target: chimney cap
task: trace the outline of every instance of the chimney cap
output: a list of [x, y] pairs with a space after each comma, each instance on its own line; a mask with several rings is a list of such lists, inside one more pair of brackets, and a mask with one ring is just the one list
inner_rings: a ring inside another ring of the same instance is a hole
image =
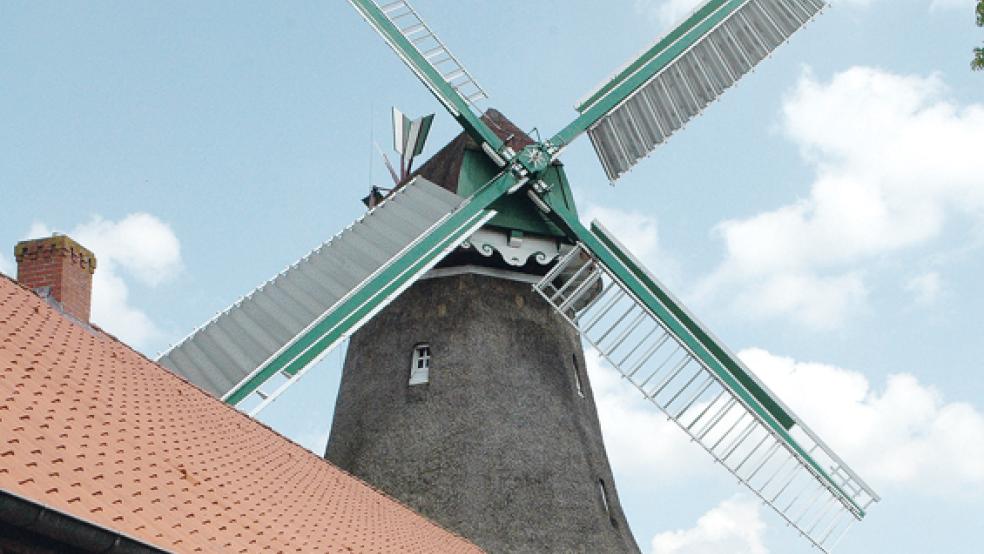
[[94, 273], [97, 263], [95, 255], [89, 250], [67, 235], [53, 232], [52, 236], [41, 238], [21, 241], [16, 244], [14, 250], [14, 255], [17, 262], [21, 263], [26, 255], [33, 253], [38, 253], [45, 250], [63, 249], [72, 253], [85, 261], [82, 265], [91, 273]]

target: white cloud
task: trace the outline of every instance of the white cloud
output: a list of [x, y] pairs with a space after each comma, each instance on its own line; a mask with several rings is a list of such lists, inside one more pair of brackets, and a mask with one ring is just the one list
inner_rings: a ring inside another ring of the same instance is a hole
[[860, 274], [854, 273], [831, 276], [820, 276], [808, 273], [779, 273], [748, 284], [746, 289], [734, 298], [735, 306], [744, 313], [767, 317], [790, 315], [799, 321], [817, 329], [832, 329], [840, 323], [845, 314], [864, 302], [867, 295], [867, 289]]
[[11, 277], [16, 277], [15, 273], [16, 269], [13, 263], [6, 258], [1, 252], [0, 255], [0, 272]]
[[83, 243], [95, 253], [101, 263], [104, 259], [127, 270], [143, 283], [154, 286], [177, 275], [181, 267], [180, 244], [170, 227], [152, 215], [145, 213], [134, 213], [117, 222], [108, 221], [96, 216], [87, 223], [78, 226], [70, 233], [74, 238]]
[[941, 278], [938, 272], [932, 271], [911, 278], [906, 285], [906, 290], [913, 293], [916, 303], [925, 306], [929, 306], [935, 304], [941, 292], [942, 287]]
[[984, 414], [970, 404], [946, 401], [937, 389], [921, 384], [914, 376], [907, 374], [890, 375], [881, 391], [873, 389], [867, 378], [861, 373], [820, 363], [800, 362], [759, 349], [747, 349], [738, 354], [748, 366], [849, 464], [877, 487], [888, 485], [918, 489], [937, 494], [984, 494]]
[[[133, 213], [118, 221], [110, 221], [96, 216], [66, 233], [94, 253], [97, 259], [97, 269], [93, 277], [92, 313], [91, 320], [130, 345], [140, 348], [161, 335], [160, 330], [144, 312], [131, 305], [129, 296], [130, 288], [124, 275], [132, 276], [137, 282], [153, 287], [177, 275], [182, 267], [179, 241], [169, 226], [150, 214]], [[51, 235], [51, 228], [40, 222], [34, 222], [28, 234], [33, 238]]]
[[[876, 390], [862, 373], [822, 363], [802, 362], [754, 348], [741, 351], [738, 356], [798, 415], [848, 463], [877, 488], [892, 486], [942, 494], [984, 494], [984, 413], [970, 404], [946, 401], [936, 388], [922, 384], [911, 374], [891, 374], [881, 388]], [[594, 350], [587, 350], [586, 363], [608, 454], [622, 484], [628, 480], [635, 489], [670, 479], [692, 478], [717, 472], [711, 458], [643, 396], [603, 362]]]
[[583, 219], [590, 221], [596, 219], [607, 229], [660, 280], [672, 285], [677, 281], [680, 273], [678, 262], [661, 247], [657, 219], [644, 213], [589, 204], [582, 210]]
[[864, 300], [866, 288], [860, 266], [881, 256], [929, 243], [941, 235], [946, 224], [955, 218], [984, 219], [984, 172], [980, 172], [978, 151], [984, 142], [984, 103], [959, 107], [945, 98], [946, 87], [938, 76], [902, 76], [867, 67], [856, 67], [835, 75], [829, 82], [819, 82], [808, 69], [783, 105], [783, 129], [817, 173], [807, 198], [746, 219], [725, 221], [717, 227], [727, 249], [725, 262], [701, 285], [702, 294], [727, 289], [739, 308], [757, 307], [759, 315], [782, 316], [820, 327], [836, 325]]
[[765, 523], [762, 518], [760, 501], [738, 496], [723, 502], [700, 517], [694, 528], [660, 533], [652, 539], [652, 554], [769, 554], [764, 542]]

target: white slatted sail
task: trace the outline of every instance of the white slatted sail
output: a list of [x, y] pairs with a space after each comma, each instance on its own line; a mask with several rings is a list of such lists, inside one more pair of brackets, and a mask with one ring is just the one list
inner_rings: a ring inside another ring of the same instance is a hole
[[705, 21], [712, 22], [719, 19], [711, 30], [691, 44], [686, 44], [686, 35], [667, 45], [662, 55], [671, 57], [673, 48], [686, 47], [683, 51], [665, 64], [648, 80], [589, 129], [588, 133], [609, 179], [613, 181], [621, 176], [695, 116], [817, 14], [826, 5], [822, 0], [747, 0], [738, 9], [733, 9], [734, 1], [725, 3], [715, 11], [706, 14]]
[[[700, 325], [700, 333], [689, 334], [674, 314], [696, 321], [651, 275], [644, 274], [650, 288], [665, 300], [641, 300], [620, 277], [628, 265], [643, 267], [597, 223], [593, 231], [614, 255], [628, 263], [617, 270], [608, 266], [581, 243], [556, 265], [534, 288], [629, 382], [717, 461], [821, 550], [829, 552], [850, 528], [879, 497], [804, 424], [795, 417], [742, 363]], [[717, 357], [731, 357], [727, 362], [700, 355], [692, 345], [709, 342]]]
[[[491, 216], [485, 211], [464, 219], [464, 223], [448, 222], [465, 200], [419, 176], [340, 233], [209, 321], [161, 356], [158, 362], [218, 397], [225, 399], [290, 349], [304, 334], [309, 334], [339, 306], [362, 292], [370, 280], [387, 272], [421, 273], [427, 266], [416, 266], [425, 255], [433, 259], [431, 265], [440, 259], [436, 249], [448, 250]], [[318, 358], [304, 350], [288, 360], [302, 359], [302, 363], [284, 364], [275, 371], [288, 380]], [[262, 400], [271, 395], [271, 391], [264, 391], [257, 385], [248, 387], [240, 396], [256, 393]], [[423, 248], [427, 240], [434, 244], [420, 256], [409, 256], [412, 247]], [[408, 258], [405, 268], [394, 266], [401, 256]], [[373, 310], [381, 309], [386, 300], [374, 300]]]

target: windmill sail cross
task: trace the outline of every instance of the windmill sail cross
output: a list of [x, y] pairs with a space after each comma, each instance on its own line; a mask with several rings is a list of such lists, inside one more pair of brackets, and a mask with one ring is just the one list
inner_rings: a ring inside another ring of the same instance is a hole
[[565, 145], [586, 129], [609, 180], [615, 181], [691, 120], [822, 10], [825, 4], [824, 0], [709, 0], [684, 22], [602, 87], [578, 108], [582, 115], [550, 141], [557, 146]]

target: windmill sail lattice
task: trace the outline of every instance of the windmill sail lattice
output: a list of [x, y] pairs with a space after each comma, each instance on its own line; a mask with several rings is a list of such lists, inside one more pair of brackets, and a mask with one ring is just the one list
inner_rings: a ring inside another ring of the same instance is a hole
[[445, 82], [461, 94], [468, 103], [479, 115], [482, 111], [475, 107], [475, 103], [487, 98], [487, 95], [474, 78], [462, 65], [446, 46], [420, 17], [410, 4], [404, 0], [395, 0], [379, 7], [390, 22], [394, 24], [421, 55], [433, 66], [438, 69]]
[[[597, 223], [591, 233], [600, 240], [593, 249], [581, 242], [534, 288], [630, 383], [743, 483], [820, 549], [828, 552], [878, 497], [867, 485], [771, 393], [671, 295]], [[595, 253], [604, 249], [610, 265]], [[640, 286], [651, 294], [639, 294]]]
[[502, 141], [480, 118], [482, 111], [476, 103], [489, 97], [468, 71], [422, 19], [406, 0], [398, 0], [381, 5], [373, 0], [349, 0], [366, 20], [383, 38], [448, 111], [477, 141], [493, 152], [498, 152], [504, 145]]
[[[489, 211], [419, 177], [342, 232], [215, 317], [163, 355], [159, 362], [216, 396], [235, 404], [254, 394], [264, 403], [272, 399], [294, 378], [357, 328], [494, 214]], [[262, 390], [262, 385], [271, 380], [284, 382], [275, 390]]]
[[[607, 113], [589, 128], [588, 133], [609, 179], [614, 181], [701, 112], [704, 108], [776, 49], [798, 29], [819, 13], [825, 4], [822, 0], [712, 0], [699, 9], [679, 28], [668, 35], [577, 108], [584, 114], [600, 107]], [[641, 82], [628, 97], [618, 94], [619, 85]]]

